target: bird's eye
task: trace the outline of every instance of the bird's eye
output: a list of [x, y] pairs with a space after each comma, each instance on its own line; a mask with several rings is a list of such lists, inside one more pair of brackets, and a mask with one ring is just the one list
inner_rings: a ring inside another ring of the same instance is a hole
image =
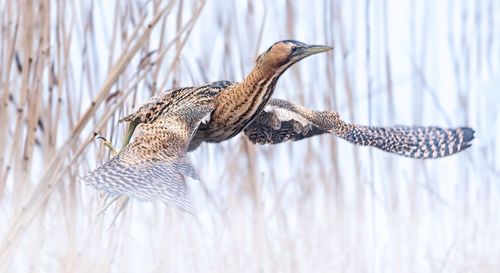
[[296, 52], [298, 48], [296, 46], [292, 46], [291, 48], [291, 52]]

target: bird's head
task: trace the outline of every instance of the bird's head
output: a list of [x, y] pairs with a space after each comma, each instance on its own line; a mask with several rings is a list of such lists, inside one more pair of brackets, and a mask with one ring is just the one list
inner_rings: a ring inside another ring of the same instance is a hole
[[288, 67], [306, 57], [310, 56], [314, 54], [328, 51], [332, 49], [332, 47], [321, 45], [309, 45], [298, 41], [292, 40], [284, 40], [275, 43], [265, 52], [258, 56], [257, 61], [256, 61], [258, 65], [268, 65], [274, 67], [272, 68]]

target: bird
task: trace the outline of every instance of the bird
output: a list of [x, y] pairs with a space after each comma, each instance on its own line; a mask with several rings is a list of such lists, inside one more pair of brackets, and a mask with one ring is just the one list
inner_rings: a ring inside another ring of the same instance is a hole
[[195, 87], [181, 87], [161, 92], [150, 98], [119, 122], [129, 122], [130, 133], [128, 137], [130, 141], [113, 157], [81, 179], [86, 183], [111, 195], [123, 195], [146, 201], [158, 201], [191, 213], [194, 211], [186, 181], [187, 176], [198, 181], [200, 176], [187, 157], [188, 152], [195, 150], [202, 143], [218, 143], [229, 139], [243, 132], [253, 144], [277, 144], [289, 141], [295, 141], [323, 134], [333, 134], [353, 144], [374, 147], [393, 154], [420, 159], [438, 158], [451, 155], [467, 149], [474, 137], [474, 130], [468, 127], [449, 128], [414, 126], [377, 127], [355, 125], [343, 121], [337, 112], [312, 110], [285, 100], [271, 98], [279, 78], [289, 67], [303, 59], [315, 54], [330, 51], [333, 47], [322, 45], [310, 45], [294, 40], [283, 40], [275, 43], [257, 57], [254, 67], [242, 81], [218, 81]]

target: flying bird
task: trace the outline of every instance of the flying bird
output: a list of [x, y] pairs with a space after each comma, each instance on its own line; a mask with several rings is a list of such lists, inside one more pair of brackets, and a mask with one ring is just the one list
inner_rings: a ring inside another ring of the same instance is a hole
[[444, 157], [461, 151], [469, 147], [474, 136], [474, 131], [470, 128], [408, 127], [402, 126], [384, 127], [361, 126], [344, 122], [337, 113], [329, 111], [317, 111], [283, 100], [271, 98], [279, 78], [290, 66], [311, 55], [332, 50], [331, 46], [309, 45], [295, 40], [283, 40], [275, 43], [257, 58], [254, 68], [241, 82], [219, 81], [196, 87], [176, 88], [157, 94], [120, 121], [130, 122], [131, 128], [135, 128], [133, 140], [129, 143], [115, 156], [86, 176], [82, 178], [84, 182], [112, 195], [124, 195], [147, 201], [161, 201], [189, 212], [193, 212], [185, 177], [199, 179], [199, 175], [187, 158], [187, 153], [196, 149], [202, 142], [217, 143], [230, 139], [243, 131], [251, 142], [257, 144], [276, 144], [288, 141], [295, 141], [327, 133], [332, 134], [354, 144], [375, 147], [384, 151], [408, 157], [423, 159]]

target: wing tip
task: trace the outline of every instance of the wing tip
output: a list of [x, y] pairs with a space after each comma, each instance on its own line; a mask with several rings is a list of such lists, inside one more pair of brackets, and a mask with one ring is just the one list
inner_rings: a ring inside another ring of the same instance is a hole
[[463, 133], [464, 141], [464, 146], [466, 145], [470, 146], [472, 144], [470, 143], [475, 137], [475, 130], [469, 127], [464, 127], [460, 128]]

